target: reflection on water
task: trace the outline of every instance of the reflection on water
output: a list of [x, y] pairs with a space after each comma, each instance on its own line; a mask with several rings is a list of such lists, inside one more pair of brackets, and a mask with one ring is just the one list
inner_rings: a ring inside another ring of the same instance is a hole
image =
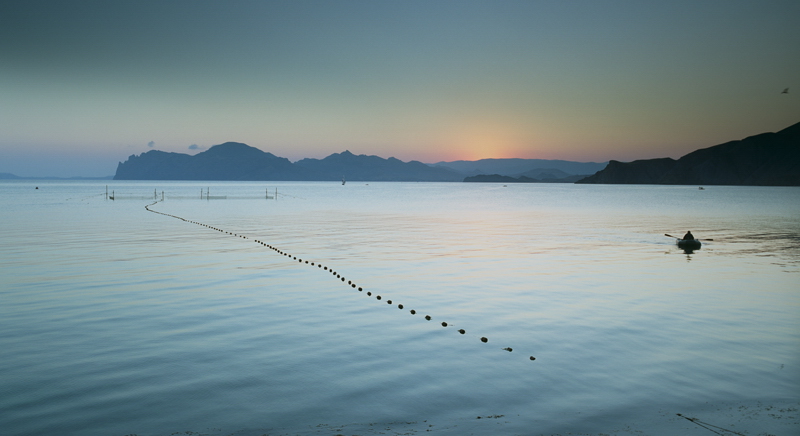
[[[2, 385], [0, 426], [9, 434], [167, 435], [177, 431], [210, 434], [402, 434], [431, 430], [443, 434], [628, 434], [686, 434], [704, 430], [676, 413], [738, 432], [788, 434], [795, 430], [800, 370], [798, 303], [800, 190], [789, 188], [623, 186], [384, 183], [357, 184], [289, 183], [279, 185], [277, 200], [258, 197], [275, 188], [256, 183], [108, 182], [120, 200], [105, 201], [103, 183], [37, 181], [0, 183], [6, 208], [1, 211], [0, 338]], [[688, 254], [663, 234], [689, 228], [710, 242]], [[151, 208], [189, 221], [145, 211], [151, 200], [121, 200], [164, 190], [164, 199]], [[196, 199], [203, 188], [224, 199]]]

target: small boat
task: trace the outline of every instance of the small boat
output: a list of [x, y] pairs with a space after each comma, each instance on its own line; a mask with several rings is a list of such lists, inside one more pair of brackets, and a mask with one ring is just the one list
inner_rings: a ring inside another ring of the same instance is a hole
[[702, 245], [699, 239], [677, 239], [676, 242], [678, 247], [685, 249], [699, 249]]

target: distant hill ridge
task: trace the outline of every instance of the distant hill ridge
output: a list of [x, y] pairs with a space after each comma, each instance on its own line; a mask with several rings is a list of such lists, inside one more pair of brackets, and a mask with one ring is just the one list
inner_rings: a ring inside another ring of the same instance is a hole
[[212, 147], [193, 156], [186, 154], [152, 150], [137, 156], [131, 155], [126, 162], [118, 164], [114, 180], [231, 180], [246, 181], [269, 180], [315, 180], [314, 175], [294, 166], [288, 159], [278, 157], [241, 143], [229, 142]]
[[[446, 161], [431, 165], [415, 161], [405, 162], [392, 157], [386, 159], [372, 155], [356, 155], [348, 151], [333, 154], [323, 159], [306, 158], [293, 163], [288, 160], [242, 143], [228, 142], [210, 148], [193, 156], [186, 154], [151, 150], [140, 155], [133, 155], [118, 165], [114, 180], [217, 180], [266, 181], [270, 180], [297, 181], [328, 181], [339, 180], [343, 177], [349, 181], [428, 181], [461, 182], [468, 174], [450, 167]], [[508, 166], [506, 161], [513, 161], [513, 165], [504, 169], [498, 174], [553, 179], [575, 176], [568, 171], [586, 164], [576, 162], [527, 159], [497, 159], [482, 162], [495, 161], [493, 168]], [[464, 167], [464, 161], [454, 164], [455, 168]], [[593, 164], [596, 171], [606, 164]], [[585, 170], [584, 175], [592, 172]], [[540, 165], [549, 165], [542, 169]]]
[[616, 184], [732, 185], [789, 186], [800, 186], [800, 122], [776, 133], [765, 133], [694, 151], [676, 160], [669, 158], [642, 160], [625, 163], [611, 160], [606, 168], [575, 183]]
[[321, 160], [307, 158], [296, 162], [295, 164], [314, 172], [328, 180], [333, 180], [344, 177], [348, 180], [359, 181], [461, 181], [462, 176], [446, 169], [432, 167], [417, 161], [404, 162], [392, 157], [384, 159], [377, 156], [355, 155], [348, 151], [333, 154]]
[[384, 159], [376, 156], [354, 155], [348, 151], [331, 155], [324, 159], [306, 159], [293, 163], [288, 160], [241, 143], [228, 142], [213, 147], [195, 155], [165, 152], [153, 150], [137, 155], [130, 156], [127, 161], [118, 164], [115, 180], [219, 180], [242, 181], [320, 181], [339, 180], [344, 176], [347, 180], [358, 181], [461, 181], [464, 176], [443, 168], [434, 168], [415, 161], [406, 163], [394, 158]]
[[800, 122], [776, 133], [765, 133], [694, 151], [677, 160], [669, 158], [641, 160], [625, 163], [613, 160], [609, 164], [529, 159], [488, 159], [427, 164], [416, 161], [404, 162], [394, 158], [385, 159], [377, 156], [356, 155], [348, 151], [333, 154], [323, 159], [303, 159], [294, 163], [245, 144], [230, 142], [214, 146], [209, 150], [193, 155], [153, 150], [129, 157], [127, 161], [118, 163], [115, 180], [153, 180], [330, 181], [345, 178], [349, 181], [413, 181], [540, 182], [619, 184], [759, 185], [778, 186], [800, 186]]

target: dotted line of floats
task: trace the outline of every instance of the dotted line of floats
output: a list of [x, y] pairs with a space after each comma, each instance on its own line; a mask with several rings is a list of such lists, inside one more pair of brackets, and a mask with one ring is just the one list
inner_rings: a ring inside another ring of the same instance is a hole
[[[311, 262], [296, 257], [262, 241], [256, 240], [252, 240], [255, 242], [274, 251], [279, 254], [288, 257], [301, 263], [307, 264], [329, 272], [342, 282], [346, 282], [351, 288], [356, 289], [360, 292], [364, 291], [362, 287], [357, 286], [356, 284], [342, 276], [331, 268], [315, 262]], [[202, 226], [225, 234], [244, 239], [250, 239], [245, 236], [230, 232], [202, 223], [190, 220], [175, 215], [167, 214], [149, 208], [159, 202], [157, 201], [146, 206], [145, 209], [150, 212], [182, 220], [182, 221]], [[480, 341], [484, 343], [488, 343], [488, 338], [481, 336]], [[457, 332], [462, 335], [466, 334], [465, 329], [458, 329]], [[506, 347], [502, 349], [510, 353], [514, 350], [510, 347]], [[409, 311], [411, 315], [416, 315], [417, 311], [411, 308]], [[397, 303], [398, 309], [403, 310], [405, 305]], [[390, 305], [395, 304], [391, 299], [387, 299], [386, 303]], [[448, 322], [441, 322], [441, 327], [448, 327]], [[433, 319], [430, 315], [425, 315], [425, 319], [429, 321]], [[382, 295], [375, 295], [376, 300], [382, 300]], [[371, 297], [373, 293], [367, 290], [366, 295]], [[533, 361], [537, 358], [530, 356], [529, 360]]]

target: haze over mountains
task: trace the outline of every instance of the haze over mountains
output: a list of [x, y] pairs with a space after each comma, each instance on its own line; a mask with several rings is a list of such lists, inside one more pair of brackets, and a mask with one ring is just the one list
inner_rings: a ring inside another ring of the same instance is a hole
[[555, 160], [523, 159], [489, 159], [473, 162], [440, 162], [431, 166], [417, 161], [404, 162], [392, 157], [387, 159], [376, 156], [356, 155], [348, 151], [333, 154], [323, 159], [306, 158], [293, 163], [288, 160], [241, 143], [230, 142], [214, 146], [193, 156], [179, 153], [170, 153], [154, 150], [130, 156], [126, 162], [119, 163], [114, 180], [208, 180], [271, 181], [329, 181], [345, 179], [349, 181], [426, 181], [459, 182], [485, 168], [492, 172], [515, 177], [523, 176], [552, 178], [575, 177], [577, 171], [582, 171], [581, 175], [588, 175], [605, 167], [606, 163], [581, 163]]
[[[427, 164], [416, 161], [404, 162], [394, 158], [385, 159], [377, 156], [355, 155], [347, 151], [333, 154], [323, 159], [303, 159], [294, 163], [289, 160], [241, 143], [229, 142], [212, 147], [208, 150], [194, 155], [153, 150], [137, 155], [132, 155], [124, 162], [119, 162], [114, 180], [122, 180], [338, 181], [344, 178], [349, 181], [419, 181], [527, 183], [665, 184], [800, 186], [800, 122], [775, 133], [765, 133], [694, 151], [678, 159], [664, 158], [641, 160], [625, 163], [613, 160], [608, 163], [580, 162], [532, 159], [485, 159], [474, 161], [458, 161]], [[0, 179], [32, 179], [1, 172]], [[76, 177], [72, 179], [108, 179]]]

